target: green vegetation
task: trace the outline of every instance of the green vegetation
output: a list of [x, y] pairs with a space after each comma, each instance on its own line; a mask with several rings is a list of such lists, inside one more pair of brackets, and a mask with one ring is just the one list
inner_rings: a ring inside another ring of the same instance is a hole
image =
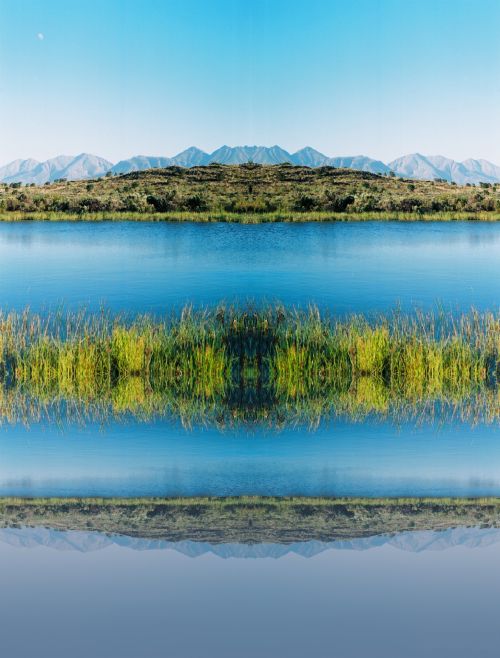
[[414, 530], [440, 530], [460, 526], [500, 527], [500, 498], [470, 499], [434, 498], [377, 499], [361, 498], [314, 498], [236, 497], [232, 498], [122, 499], [24, 499], [6, 498], [0, 499], [0, 527], [44, 526], [60, 530], [94, 531], [138, 537], [174, 541], [190, 540], [217, 543], [229, 542], [250, 543], [263, 542], [286, 543], [315, 540], [326, 541], [358, 538]]
[[118, 219], [188, 221], [240, 221], [249, 222], [354, 220], [381, 219], [500, 220], [500, 185], [466, 186], [452, 185], [443, 181], [415, 181], [332, 167], [311, 168], [288, 165], [213, 165], [189, 168], [171, 167], [102, 178], [90, 181], [60, 181], [41, 186], [0, 185], [0, 219], [13, 221], [32, 219], [48, 220], [75, 219], [97, 220]]
[[322, 416], [347, 413], [352, 417], [362, 417], [368, 413], [408, 415], [419, 406], [432, 414], [436, 404], [460, 408], [467, 418], [498, 419], [500, 410], [500, 398], [495, 384], [499, 373], [500, 316], [473, 312], [457, 317], [434, 313], [367, 318], [359, 315], [343, 319], [325, 317], [314, 308], [302, 313], [278, 306], [255, 310], [220, 306], [210, 311], [193, 311], [190, 307], [166, 320], [145, 316], [129, 319], [106, 315], [60, 314], [45, 318], [28, 313], [0, 315], [0, 407], [3, 417], [14, 420], [42, 414], [44, 409], [62, 402], [79, 413], [132, 413], [149, 417], [158, 413], [179, 416], [185, 423], [210, 421], [222, 426], [237, 422], [265, 422], [279, 426], [289, 420], [316, 424]]

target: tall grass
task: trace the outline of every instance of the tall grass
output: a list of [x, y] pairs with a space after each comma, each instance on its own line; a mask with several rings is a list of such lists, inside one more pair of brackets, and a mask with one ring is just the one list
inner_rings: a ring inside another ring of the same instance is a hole
[[258, 310], [220, 306], [208, 311], [195, 311], [188, 306], [179, 314], [160, 319], [145, 316], [129, 319], [106, 314], [62, 313], [43, 317], [28, 312], [0, 314], [0, 405], [6, 417], [20, 398], [33, 409], [49, 407], [62, 400], [73, 405], [112, 409], [116, 413], [153, 414], [166, 410], [187, 420], [211, 417], [224, 425], [232, 419], [263, 420], [278, 424], [288, 418], [316, 420], [322, 416], [341, 411], [355, 416], [373, 412], [381, 414], [413, 405], [465, 405], [472, 414], [471, 399], [495, 418], [499, 400], [496, 391], [500, 345], [500, 316], [472, 311], [459, 317], [436, 313], [393, 314], [371, 318], [357, 315], [342, 319], [321, 315], [315, 307], [303, 312], [285, 309], [279, 305]]
[[247, 224], [278, 223], [391, 221], [410, 222], [432, 221], [447, 222], [467, 222], [471, 221], [490, 222], [500, 222], [500, 211], [434, 211], [430, 212], [394, 211], [360, 211], [338, 212], [321, 210], [302, 212], [283, 210], [256, 213], [252, 212], [239, 213], [222, 210], [213, 210], [200, 212], [182, 211], [157, 212], [153, 211], [107, 211], [85, 212], [49, 211], [0, 211], [0, 222], [27, 222], [32, 221], [55, 222], [63, 221], [68, 222], [79, 221], [94, 222], [120, 221], [153, 222], [238, 223]]

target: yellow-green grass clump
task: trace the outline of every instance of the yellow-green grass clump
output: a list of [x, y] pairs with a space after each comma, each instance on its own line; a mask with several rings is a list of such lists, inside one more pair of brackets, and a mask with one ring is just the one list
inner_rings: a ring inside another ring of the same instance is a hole
[[334, 318], [321, 315], [315, 307], [303, 312], [276, 306], [259, 309], [218, 307], [207, 311], [183, 310], [180, 314], [161, 319], [145, 316], [129, 319], [106, 314], [62, 313], [43, 318], [28, 312], [0, 315], [0, 374], [4, 393], [10, 401], [12, 390], [48, 403], [61, 398], [75, 402], [104, 403], [119, 412], [150, 413], [163, 408], [195, 417], [208, 413], [219, 416], [276, 418], [288, 414], [316, 416], [335, 407], [361, 413], [383, 413], [396, 404], [438, 400], [460, 403], [473, 396], [495, 400], [500, 346], [500, 319], [493, 314], [472, 312], [459, 317], [430, 313], [398, 314], [369, 318], [362, 316]]

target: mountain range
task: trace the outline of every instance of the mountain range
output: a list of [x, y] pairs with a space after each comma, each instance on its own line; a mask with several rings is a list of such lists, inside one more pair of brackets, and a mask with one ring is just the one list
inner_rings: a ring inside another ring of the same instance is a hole
[[425, 156], [418, 153], [403, 156], [387, 163], [365, 156], [329, 157], [309, 146], [291, 154], [276, 144], [272, 147], [256, 146], [223, 146], [211, 153], [207, 153], [195, 147], [191, 147], [172, 157], [148, 156], [138, 155], [114, 164], [103, 158], [85, 153], [75, 156], [60, 156], [41, 162], [32, 159], [16, 160], [0, 168], [0, 182], [7, 183], [42, 184], [60, 179], [77, 180], [102, 177], [108, 173], [120, 174], [160, 167], [174, 166], [189, 167], [218, 163], [223, 164], [240, 164], [251, 162], [262, 164], [278, 164], [288, 162], [297, 165], [312, 167], [327, 166], [347, 168], [384, 175], [392, 172], [398, 176], [413, 179], [431, 180], [440, 179], [459, 184], [495, 183], [500, 182], [500, 167], [484, 159], [470, 159], [460, 162], [441, 156]]

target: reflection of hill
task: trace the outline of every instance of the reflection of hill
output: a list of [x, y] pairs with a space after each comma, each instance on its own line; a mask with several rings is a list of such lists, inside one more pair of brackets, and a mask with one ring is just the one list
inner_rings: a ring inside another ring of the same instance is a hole
[[[70, 539], [57, 533], [71, 531], [73, 539], [90, 547], [101, 544], [104, 540], [119, 543], [137, 541], [136, 547], [157, 547], [155, 543], [195, 542], [196, 546], [229, 544], [284, 545], [307, 544], [312, 551], [315, 543], [324, 544], [335, 543], [335, 547], [364, 548], [367, 542], [375, 545], [380, 541], [406, 548], [416, 539], [415, 550], [425, 545], [427, 533], [430, 546], [439, 547], [439, 540], [448, 537], [447, 542], [468, 536], [467, 542], [473, 541], [473, 536], [451, 530], [479, 526], [493, 531], [480, 535], [481, 541], [497, 537], [496, 531], [500, 528], [500, 499], [339, 499], [317, 498], [242, 498], [135, 499], [0, 499], [0, 525], [3, 529], [2, 537], [21, 541], [23, 536], [40, 537], [43, 544], [47, 527], [65, 546]], [[24, 526], [33, 528], [33, 535], [17, 531]]]
[[0, 529], [0, 541], [19, 548], [32, 548], [43, 546], [62, 551], [76, 551], [86, 553], [116, 546], [138, 551], [153, 550], [174, 550], [192, 558], [207, 554], [213, 554], [221, 558], [280, 558], [288, 554], [295, 554], [308, 559], [328, 550], [353, 550], [362, 551], [383, 546], [389, 546], [409, 552], [438, 551], [460, 546], [471, 548], [483, 548], [500, 542], [500, 528], [461, 527], [435, 531], [409, 531], [391, 535], [376, 535], [372, 537], [324, 542], [315, 540], [290, 543], [257, 543], [251, 544], [198, 542], [189, 540], [174, 542], [117, 535], [70, 530], [64, 531], [41, 527], [21, 527]]

